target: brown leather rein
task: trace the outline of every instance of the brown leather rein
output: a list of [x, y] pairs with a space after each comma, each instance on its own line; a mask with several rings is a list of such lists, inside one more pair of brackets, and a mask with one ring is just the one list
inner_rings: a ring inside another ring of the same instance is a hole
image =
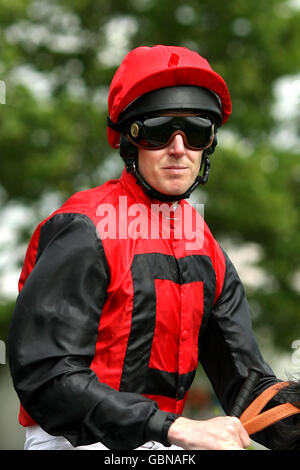
[[300, 408], [290, 403], [285, 403], [274, 407], [262, 413], [259, 413], [269, 401], [272, 398], [277, 394], [280, 389], [289, 385], [289, 382], [280, 382], [271, 386], [262, 392], [248, 407], [239, 418], [249, 435], [251, 435], [262, 430], [271, 425], [283, 419], [298, 413], [300, 413]]

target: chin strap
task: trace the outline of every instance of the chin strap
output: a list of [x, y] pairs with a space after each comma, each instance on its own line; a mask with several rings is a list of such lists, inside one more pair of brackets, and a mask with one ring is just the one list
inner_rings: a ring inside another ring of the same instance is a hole
[[191, 193], [194, 191], [199, 184], [205, 184], [208, 180], [209, 173], [210, 169], [210, 161], [208, 157], [203, 154], [204, 158], [202, 160], [201, 167], [204, 166], [203, 175], [199, 174], [195, 181], [188, 190], [184, 193], [180, 195], [167, 195], [162, 193], [158, 191], [148, 184], [146, 180], [142, 176], [139, 172], [137, 168], [135, 159], [127, 159], [125, 160], [127, 172], [133, 174], [137, 180], [139, 184], [141, 184], [147, 192], [150, 197], [155, 199], [169, 202], [176, 201], [189, 198]]

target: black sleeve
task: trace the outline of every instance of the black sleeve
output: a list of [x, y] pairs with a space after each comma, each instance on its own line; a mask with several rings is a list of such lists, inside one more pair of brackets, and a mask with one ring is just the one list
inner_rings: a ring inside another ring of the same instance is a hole
[[100, 317], [109, 281], [109, 270], [101, 241], [97, 236], [95, 226], [89, 218], [80, 214], [57, 214], [42, 227], [36, 264], [18, 297], [12, 320], [8, 341], [8, 353], [11, 373], [16, 391], [25, 410], [44, 430], [53, 435], [61, 435], [67, 438], [73, 446], [85, 445], [100, 442], [112, 449], [129, 449], [136, 448], [147, 440], [154, 439], [168, 445], [166, 438], [170, 414], [160, 411], [156, 403], [139, 394], [119, 392], [100, 382], [90, 365], [94, 355]]
[[[262, 356], [253, 333], [249, 306], [245, 294], [243, 286], [235, 269], [228, 256], [224, 253], [226, 265], [225, 277], [222, 291], [205, 324], [205, 328], [200, 332], [199, 347], [200, 361], [212, 385], [218, 399], [226, 414], [230, 415], [231, 410], [238, 392], [248, 374], [249, 368], [255, 368], [260, 371], [261, 377], [250, 398], [249, 403], [266, 388], [279, 381], [270, 367], [264, 360]], [[257, 434], [252, 438], [270, 449], [276, 446], [279, 438], [277, 425], [273, 425], [268, 429]], [[269, 407], [279, 404], [274, 397], [270, 403]]]

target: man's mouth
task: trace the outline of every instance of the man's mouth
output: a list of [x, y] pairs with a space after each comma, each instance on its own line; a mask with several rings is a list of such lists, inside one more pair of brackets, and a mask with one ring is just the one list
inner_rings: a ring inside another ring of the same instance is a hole
[[169, 166], [163, 167], [163, 169], [168, 170], [176, 170], [176, 171], [178, 170], [179, 171], [187, 169], [187, 167], [183, 166], [176, 166], [173, 165]]

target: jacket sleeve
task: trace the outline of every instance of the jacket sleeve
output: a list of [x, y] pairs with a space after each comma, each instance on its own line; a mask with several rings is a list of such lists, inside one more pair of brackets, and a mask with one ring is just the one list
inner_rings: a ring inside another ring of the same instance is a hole
[[[249, 368], [256, 368], [260, 373], [260, 379], [255, 388], [248, 404], [267, 387], [279, 381], [270, 367], [263, 359], [252, 329], [250, 309], [247, 301], [242, 283], [236, 271], [227, 254], [223, 252], [225, 259], [225, 276], [222, 291], [207, 319], [205, 329], [200, 331], [199, 346], [200, 361], [212, 385], [218, 399], [226, 414], [230, 415], [235, 399], [248, 373]], [[282, 439], [279, 425], [275, 425], [253, 436], [254, 440], [269, 448], [276, 448]], [[271, 407], [279, 404], [274, 397], [267, 407]]]
[[109, 281], [109, 270], [101, 240], [97, 236], [95, 226], [87, 216], [80, 214], [56, 214], [42, 226], [35, 266], [26, 280], [17, 300], [11, 324], [8, 342], [9, 363], [15, 389], [25, 410], [44, 430], [53, 435], [61, 435], [67, 438], [73, 446], [85, 445], [100, 442], [112, 449], [133, 449], [150, 439], [162, 442], [167, 445], [167, 431], [174, 418], [171, 414], [159, 410], [155, 402], [135, 393], [118, 392], [101, 382], [90, 367], [95, 351], [99, 323]]

